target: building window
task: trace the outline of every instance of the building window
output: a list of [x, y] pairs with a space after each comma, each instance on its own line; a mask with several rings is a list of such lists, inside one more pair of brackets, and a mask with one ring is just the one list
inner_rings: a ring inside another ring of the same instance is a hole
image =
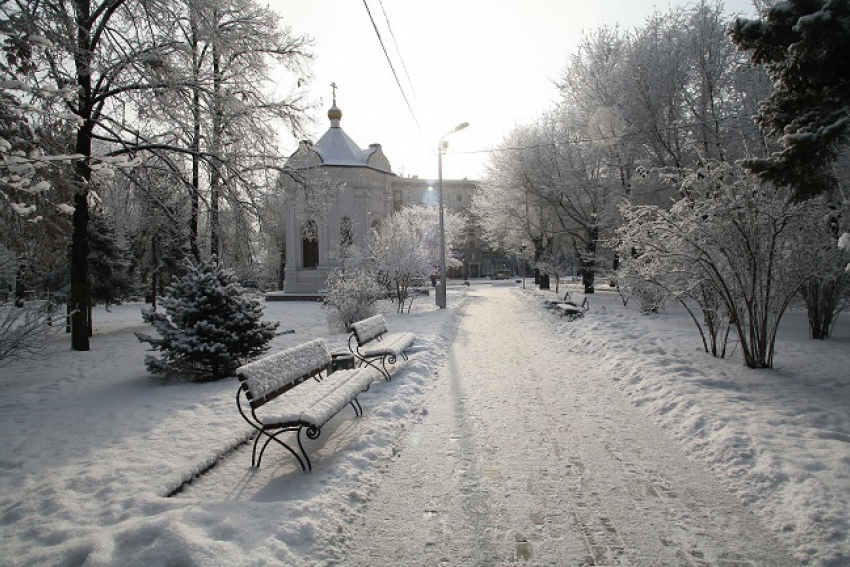
[[305, 223], [302, 228], [302, 264], [304, 268], [314, 268], [318, 265], [319, 261], [318, 227], [314, 220], [310, 220]]

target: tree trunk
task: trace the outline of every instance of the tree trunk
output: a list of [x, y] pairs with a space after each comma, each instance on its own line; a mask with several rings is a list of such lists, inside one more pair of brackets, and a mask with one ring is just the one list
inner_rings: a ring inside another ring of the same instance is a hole
[[595, 225], [590, 228], [588, 241], [587, 242], [585, 252], [581, 257], [582, 273], [582, 280], [585, 294], [594, 294], [596, 259], [596, 252], [599, 228]]
[[71, 287], [70, 300], [72, 308], [71, 321], [71, 333], [72, 349], [80, 351], [90, 350], [88, 311], [90, 296], [88, 277], [88, 224], [89, 220], [88, 199], [91, 177], [90, 160], [91, 156], [93, 123], [92, 118], [92, 44], [89, 0], [74, 0], [77, 38], [77, 47], [75, 55], [75, 63], [78, 86], [77, 94], [78, 114], [82, 121], [77, 131], [75, 152], [85, 157], [75, 163], [75, 181], [78, 185], [74, 198], [74, 205], [71, 262]]
[[73, 227], [71, 261], [71, 283], [70, 304], [72, 309], [71, 316], [71, 333], [72, 349], [79, 351], [86, 351], [90, 350], [89, 335], [88, 307], [90, 300], [90, 293], [88, 279], [88, 249], [87, 230], [89, 217], [87, 191], [81, 191], [74, 195], [75, 210], [73, 216]]
[[222, 79], [220, 65], [220, 55], [216, 38], [213, 42], [212, 51], [213, 73], [212, 127], [211, 152], [215, 161], [211, 164], [210, 181], [210, 254], [220, 259], [220, 247], [219, 202], [222, 182], [220, 168], [222, 164], [220, 157], [223, 128], [222, 91]]
[[200, 251], [198, 241], [198, 222], [200, 207], [200, 174], [199, 170], [200, 162], [201, 114], [200, 69], [200, 62], [197, 16], [193, 9], [190, 15], [191, 21], [191, 36], [193, 64], [193, 103], [192, 166], [192, 185], [190, 227], [190, 245], [191, 253], [196, 263], [200, 261]]
[[160, 271], [156, 237], [154, 238], [151, 245], [151, 251], [153, 262], [155, 267], [151, 275], [152, 280], [151, 283], [152, 309], [156, 312], [157, 304], [157, 296], [159, 292], [158, 287], [159, 287]]

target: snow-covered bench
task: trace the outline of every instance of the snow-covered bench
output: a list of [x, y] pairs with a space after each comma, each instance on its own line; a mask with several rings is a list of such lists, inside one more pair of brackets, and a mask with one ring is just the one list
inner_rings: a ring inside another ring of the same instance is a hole
[[[350, 370], [331, 371], [332, 356], [323, 338], [311, 341], [264, 357], [237, 369], [237, 374], [240, 384], [237, 394], [237, 404], [240, 414], [257, 432], [254, 441], [252, 455], [252, 466], [259, 467], [264, 451], [272, 440], [284, 447], [297, 459], [303, 470], [311, 470], [311, 463], [302, 443], [302, 432], [310, 439], [318, 439], [322, 426], [347, 405], [351, 405], [358, 417], [362, 415], [362, 408], [356, 398], [379, 376], [372, 368], [366, 367]], [[287, 432], [294, 432], [298, 450], [278, 437]], [[261, 438], [266, 438], [258, 455], [257, 448]]]
[[[388, 329], [386, 321], [383, 315], [377, 315], [351, 324], [350, 328], [352, 332], [348, 342], [349, 349], [360, 361], [381, 371], [387, 381], [391, 379], [386, 363], [394, 364], [399, 356], [408, 361], [405, 350], [413, 344], [416, 336], [412, 333], [402, 333], [388, 334]], [[380, 368], [372, 362], [379, 360], [381, 364]]]
[[562, 318], [566, 317], [568, 321], [573, 321], [577, 319], [583, 318], [584, 314], [589, 310], [589, 304], [586, 296], [580, 305], [570, 301], [561, 302], [554, 304], [554, 309], [559, 313]]
[[554, 300], [545, 299], [543, 302], [544, 308], [549, 309], [553, 309], [556, 305], [564, 303], [569, 303], [574, 305], [569, 290], [566, 290], [563, 298], [559, 299], [557, 298]]

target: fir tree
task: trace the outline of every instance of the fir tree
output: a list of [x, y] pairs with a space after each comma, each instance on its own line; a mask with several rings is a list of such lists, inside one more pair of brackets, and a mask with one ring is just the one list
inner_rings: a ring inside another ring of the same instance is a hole
[[120, 304], [132, 292], [132, 283], [129, 273], [130, 260], [129, 253], [118, 243], [113, 226], [100, 214], [91, 214], [88, 234], [89, 242], [89, 267], [90, 287], [93, 303], [108, 306]]
[[797, 201], [837, 188], [837, 180], [830, 167], [846, 145], [850, 136], [850, 58], [846, 57], [850, 37], [850, 2], [829, 0], [790, 0], [765, 8], [762, 20], [737, 19], [729, 31], [732, 40], [741, 49], [751, 52], [753, 63], [763, 65], [774, 84], [775, 91], [759, 105], [758, 123], [767, 133], [779, 136], [781, 150], [766, 158], [754, 158], [745, 161], [745, 166], [763, 179], [793, 188]]
[[263, 309], [260, 300], [247, 293], [239, 284], [234, 272], [219, 265], [215, 256], [196, 265], [187, 259], [186, 274], [181, 278], [175, 277], [166, 291], [166, 297], [160, 302], [165, 311], [142, 310], [144, 320], [155, 328], [161, 339], [137, 333], [138, 340], [151, 344], [163, 357], [146, 356], [146, 366], [150, 372], [174, 378], [202, 380], [216, 380], [233, 375], [236, 368], [267, 350], [279, 324], [261, 321]]

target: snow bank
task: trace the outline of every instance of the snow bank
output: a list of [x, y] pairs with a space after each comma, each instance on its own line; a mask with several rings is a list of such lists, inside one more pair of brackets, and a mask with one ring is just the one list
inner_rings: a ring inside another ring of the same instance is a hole
[[[524, 295], [531, 309], [536, 309], [562, 338], [567, 349], [586, 351], [635, 403], [653, 417], [697, 459], [705, 463], [771, 527], [788, 539], [800, 560], [810, 564], [837, 566], [850, 564], [850, 441], [850, 327], [845, 318], [840, 319], [832, 340], [809, 341], [805, 310], [792, 308], [784, 317], [777, 342], [776, 369], [746, 369], [739, 352], [726, 359], [715, 359], [703, 351], [696, 328], [685, 313], [674, 310], [667, 314], [646, 316], [624, 306], [617, 293], [605, 290], [588, 296], [592, 308], [583, 320], [567, 323], [546, 311], [542, 306], [555, 295], [549, 291], [530, 291]], [[572, 297], [583, 296], [576, 290]]]

